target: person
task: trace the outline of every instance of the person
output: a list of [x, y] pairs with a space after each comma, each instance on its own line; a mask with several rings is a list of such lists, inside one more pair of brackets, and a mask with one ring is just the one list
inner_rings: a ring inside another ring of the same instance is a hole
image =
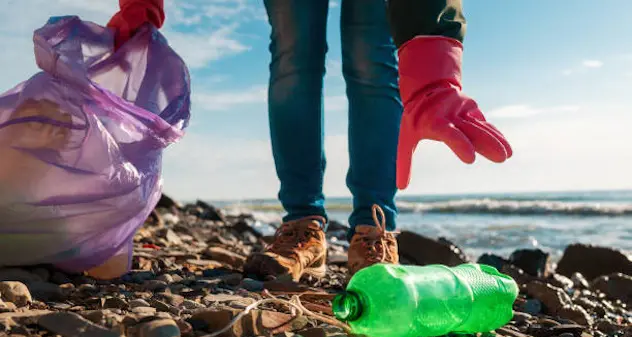
[[[477, 153], [500, 164], [512, 156], [511, 146], [499, 130], [487, 121], [475, 101], [462, 92], [461, 70], [466, 22], [460, 0], [341, 0], [341, 17], [342, 68], [349, 105], [349, 166], [346, 182], [353, 196], [353, 210], [350, 216], [348, 265], [350, 275], [375, 263], [398, 263], [398, 248], [395, 236], [397, 209], [395, 201], [396, 190], [407, 188], [410, 180], [413, 155], [419, 142], [427, 140], [444, 142], [463, 163], [472, 164]], [[326, 26], [329, 0], [264, 0], [271, 27], [271, 52], [268, 104], [271, 141], [277, 174], [280, 181], [279, 199], [287, 213], [272, 242], [263, 252], [251, 254], [246, 262], [243, 272], [261, 277], [289, 275], [297, 282], [304, 275], [325, 276], [327, 249], [325, 233], [329, 220], [324, 206], [323, 181], [326, 164], [323, 142], [324, 135], [322, 90], [327, 49]], [[107, 25], [117, 30], [116, 43], [120, 46], [142, 24], [149, 22], [160, 27], [165, 18], [161, 0], [120, 0], [120, 10]]]

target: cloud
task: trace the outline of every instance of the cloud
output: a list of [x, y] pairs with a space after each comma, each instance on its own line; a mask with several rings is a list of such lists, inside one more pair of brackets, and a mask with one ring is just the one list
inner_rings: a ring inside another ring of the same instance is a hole
[[589, 70], [592, 69], [598, 69], [603, 67], [604, 66], [604, 62], [600, 60], [591, 59], [587, 59], [582, 61], [580, 65], [574, 66], [576, 67], [566, 69], [562, 71], [562, 75], [567, 76], [569, 76], [575, 74], [584, 73]]
[[173, 31], [166, 31], [164, 34], [171, 46], [185, 61], [190, 69], [204, 68], [211, 62], [230, 56], [232, 56], [249, 50], [250, 48], [231, 36], [234, 35], [238, 24], [224, 26], [219, 29], [206, 33], [185, 33]]
[[192, 102], [196, 108], [194, 109], [202, 109], [208, 111], [224, 111], [239, 105], [259, 103], [265, 103], [267, 100], [267, 86], [255, 86], [239, 91], [229, 91], [206, 93], [194, 92], [192, 95]]
[[603, 62], [598, 60], [584, 60], [582, 63], [583, 66], [589, 68], [599, 68], [603, 66]]
[[578, 106], [567, 105], [542, 108], [534, 108], [528, 105], [508, 105], [486, 112], [486, 116], [490, 117], [501, 118], [521, 118], [528, 117], [541, 114], [551, 114], [569, 112], [575, 112], [579, 111], [580, 107]]

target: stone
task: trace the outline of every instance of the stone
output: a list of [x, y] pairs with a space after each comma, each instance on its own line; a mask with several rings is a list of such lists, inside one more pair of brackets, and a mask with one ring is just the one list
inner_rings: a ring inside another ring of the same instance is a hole
[[64, 293], [59, 285], [53, 283], [40, 281], [27, 283], [27, 286], [34, 299], [45, 302], [54, 301], [63, 301], [65, 298]]
[[37, 321], [37, 324], [54, 333], [62, 336], [85, 337], [120, 337], [120, 334], [114, 332], [98, 325], [97, 325], [90, 321], [75, 313], [65, 312], [57, 312], [41, 316]]
[[150, 307], [151, 305], [146, 301], [142, 299], [136, 299], [129, 302], [129, 307], [133, 309], [133, 308], [140, 307]]
[[241, 269], [245, 263], [246, 257], [243, 256], [220, 247], [210, 247], [205, 251], [205, 256], [210, 259], [227, 264], [237, 269]]
[[111, 308], [127, 310], [129, 308], [129, 304], [124, 299], [116, 297], [109, 297], [111, 298], [106, 298], [106, 299], [103, 306], [105, 308]]
[[161, 197], [156, 205], [156, 208], [165, 208], [171, 210], [175, 210], [182, 209], [183, 205], [172, 198], [162, 193]]
[[186, 309], [190, 309], [191, 310], [196, 309], [207, 308], [202, 304], [191, 300], [185, 299], [183, 303], [182, 302], [182, 307]]
[[602, 276], [594, 280], [591, 285], [591, 289], [600, 291], [611, 299], [617, 299], [622, 301], [622, 302], [632, 306], [632, 276], [617, 273], [612, 275]]
[[174, 320], [170, 319], [158, 319], [143, 323], [138, 327], [138, 337], [181, 337], [181, 332], [179, 327]]
[[503, 266], [509, 263], [510, 262], [506, 259], [497, 255], [490, 253], [485, 253], [481, 255], [477, 261], [478, 264], [485, 264], [493, 267], [497, 269], [497, 270], [501, 270]]
[[16, 268], [0, 268], [0, 281], [16, 281], [21, 282], [26, 284], [30, 282], [39, 281], [43, 281], [43, 279], [39, 276], [22, 269]]
[[632, 275], [632, 258], [621, 251], [612, 248], [581, 244], [572, 244], [567, 247], [562, 257], [558, 263], [556, 271], [557, 272], [568, 277], [572, 277], [573, 273], [579, 272], [591, 281], [601, 276], [619, 273], [628, 275]]
[[[229, 330], [234, 337], [256, 336], [283, 333], [283, 332], [299, 330], [303, 328], [307, 325], [308, 321], [306, 317], [294, 318], [290, 315], [282, 313], [264, 310], [252, 310], [240, 320]], [[190, 318], [189, 322], [194, 326], [204, 326], [206, 331], [213, 332], [218, 331], [227, 326], [240, 310], [227, 309], [221, 310], [208, 309], [196, 313]]]
[[449, 266], [456, 266], [468, 262], [466, 255], [454, 244], [443, 238], [436, 240], [431, 239], [409, 231], [403, 231], [397, 237], [400, 259], [404, 261], [408, 261], [408, 264], [422, 265], [435, 264], [441, 264]]
[[166, 240], [171, 244], [174, 245], [182, 245], [182, 243], [183, 243], [181, 239], [173, 230], [169, 229], [168, 229], [165, 235]]
[[151, 291], [158, 291], [166, 289], [169, 286], [166, 282], [158, 280], [148, 280], [143, 283], [143, 287], [148, 290]]
[[509, 258], [509, 262], [521, 269], [527, 274], [538, 277], [548, 277], [549, 273], [549, 254], [539, 249], [521, 249], [513, 252]]
[[150, 307], [136, 307], [132, 309], [133, 314], [134, 313], [144, 315], [152, 315], [156, 314], [157, 311], [156, 308]]
[[0, 283], [0, 293], [3, 299], [7, 301], [12, 302], [18, 307], [23, 307], [29, 305], [33, 300], [30, 292], [28, 288], [24, 283], [16, 281], [4, 281]]
[[575, 288], [580, 290], [584, 289], [588, 289], [590, 286], [588, 282], [585, 278], [581, 273], [575, 272], [571, 277], [571, 279], [573, 283]]

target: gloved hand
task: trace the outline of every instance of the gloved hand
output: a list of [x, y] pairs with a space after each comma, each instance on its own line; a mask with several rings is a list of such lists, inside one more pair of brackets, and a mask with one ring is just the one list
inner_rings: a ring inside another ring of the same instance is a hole
[[133, 36], [137, 29], [147, 22], [151, 23], [158, 28], [162, 28], [165, 18], [163, 0], [119, 0], [119, 5], [120, 9], [110, 20], [107, 25], [108, 28], [112, 28], [116, 31], [115, 38], [115, 49], [118, 49]]
[[462, 45], [458, 40], [437, 36], [420, 36], [410, 40], [400, 47], [398, 52], [399, 58], [400, 91], [404, 109], [400, 129], [397, 159], [397, 187], [403, 190], [409, 185], [412, 157], [419, 142], [425, 139], [443, 142], [465, 163], [470, 164], [474, 162], [476, 152], [494, 162], [501, 163], [512, 156], [512, 149], [502, 133], [486, 120], [475, 101], [461, 92], [461, 78]]

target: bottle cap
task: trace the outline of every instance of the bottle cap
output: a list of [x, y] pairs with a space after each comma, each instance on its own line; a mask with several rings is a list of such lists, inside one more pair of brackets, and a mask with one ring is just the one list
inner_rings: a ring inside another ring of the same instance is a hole
[[332, 303], [332, 309], [335, 316], [338, 320], [343, 321], [353, 321], [357, 319], [361, 316], [362, 312], [362, 308], [361, 301], [359, 297], [356, 293], [352, 292], [346, 292], [336, 296]]

